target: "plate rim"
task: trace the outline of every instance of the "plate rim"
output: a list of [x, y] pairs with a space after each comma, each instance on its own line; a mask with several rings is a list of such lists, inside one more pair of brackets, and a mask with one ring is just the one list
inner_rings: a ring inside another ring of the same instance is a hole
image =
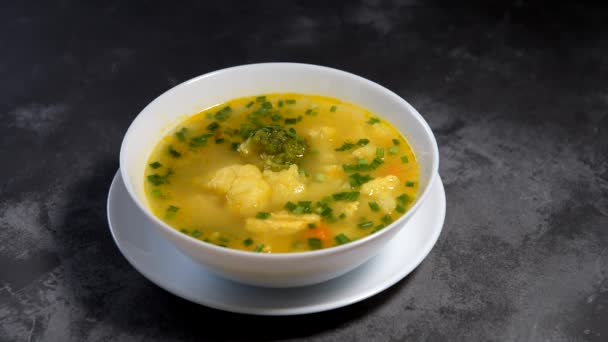
[[[390, 277], [384, 279], [374, 286], [369, 287], [355, 295], [329, 302], [310, 305], [305, 305], [289, 308], [258, 308], [228, 304], [211, 300], [206, 301], [196, 298], [169, 282], [164, 281], [158, 277], [153, 272], [149, 272], [135, 260], [117, 236], [111, 216], [112, 199], [117, 187], [124, 186], [121, 173], [119, 168], [114, 176], [108, 192], [106, 207], [106, 213], [109, 229], [115, 244], [131, 266], [147, 279], [167, 292], [194, 303], [215, 309], [234, 313], [267, 316], [284, 316], [310, 314], [331, 310], [350, 305], [366, 299], [384, 291], [394, 285], [417, 268], [428, 255], [437, 242], [445, 224], [446, 206], [445, 188], [439, 173], [431, 187], [438, 192], [440, 197], [440, 214], [437, 220], [437, 228], [433, 229], [429, 240], [421, 248], [416, 258]], [[229, 281], [205, 270], [210, 276], [219, 278], [223, 281]], [[391, 241], [399, 236], [400, 231]], [[180, 253], [175, 247], [170, 246]], [[334, 281], [331, 278], [328, 282]]]

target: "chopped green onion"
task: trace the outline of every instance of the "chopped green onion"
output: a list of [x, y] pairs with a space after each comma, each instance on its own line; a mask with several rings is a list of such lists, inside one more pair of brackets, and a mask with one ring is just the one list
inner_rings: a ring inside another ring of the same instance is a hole
[[366, 221], [361, 223], [360, 224], [359, 222], [358, 227], [363, 228], [368, 228], [373, 226], [373, 222], [371, 221]]
[[360, 186], [369, 181], [373, 180], [374, 178], [369, 175], [362, 175], [358, 173], [354, 173], [349, 176], [349, 180], [351, 187], [356, 187]]
[[389, 224], [392, 222], [392, 217], [388, 214], [384, 215], [381, 219], [381, 220], [383, 223], [388, 225]]
[[339, 192], [341, 193], [336, 193], [332, 195], [332, 198], [337, 201], [341, 200], [346, 201], [356, 201], [358, 198], [360, 194], [359, 192]]
[[393, 146], [388, 149], [390, 150], [388, 150], [390, 154], [397, 154], [399, 152], [399, 148], [395, 146]]
[[201, 236], [202, 234], [202, 232], [197, 229], [196, 229], [190, 234], [194, 237], [197, 238]]
[[406, 194], [404, 193], [402, 194], [396, 198], [400, 203], [404, 204], [410, 201], [411, 200], [409, 196]]
[[380, 205], [379, 207], [378, 203], [374, 202], [368, 202], [368, 204], [371, 210], [375, 212], [379, 211], [380, 209]]
[[258, 212], [255, 217], [258, 219], [259, 219], [263, 220], [268, 218], [272, 215], [270, 213], [266, 212]]
[[224, 142], [225, 140], [225, 138], [218, 138], [220, 139], [216, 139], [215, 142], [216, 144], [220, 144]]
[[237, 151], [240, 144], [241, 143], [236, 142], [232, 142], [234, 143], [231, 143], [231, 148], [233, 151]]
[[271, 120], [274, 121], [278, 121], [282, 119], [282, 116], [280, 114], [276, 113], [272, 115], [271, 116]]
[[250, 108], [254, 103], [255, 102], [251, 101], [245, 106], [248, 108]]
[[257, 96], [256, 98], [256, 102], [265, 102], [266, 100], [266, 96]]
[[398, 204], [395, 208], [395, 210], [401, 213], [404, 213], [405, 212], [405, 208], [402, 205]]
[[290, 201], [285, 204], [284, 208], [289, 211], [292, 211], [298, 206]]
[[341, 233], [342, 234], [337, 235], [334, 237], [335, 241], [339, 244], [343, 244], [347, 243], [351, 241], [345, 234]]
[[321, 216], [325, 217], [329, 217], [333, 211], [330, 207], [325, 207], [320, 213]]
[[294, 99], [286, 99], [285, 102], [286, 104], [290, 104], [291, 105], [296, 103], [296, 100]]
[[324, 182], [326, 179], [326, 175], [322, 173], [319, 173], [315, 174], [315, 181], [320, 182]]
[[167, 208], [167, 212], [178, 212], [180, 208], [176, 206], [172, 205], [171, 205]]
[[185, 133], [187, 132], [187, 128], [183, 127], [181, 130], [175, 133], [176, 137], [181, 141], [185, 141]]
[[265, 244], [260, 244], [257, 246], [256, 247], [254, 251], [260, 253], [258, 252], [262, 252], [265, 246], [263, 245]]
[[406, 156], [402, 156], [401, 159], [402, 163], [408, 163], [409, 161], [408, 157]]
[[384, 156], [384, 148], [380, 147], [376, 148], [376, 157], [381, 158], [385, 157]]
[[213, 122], [207, 126], [206, 129], [210, 131], [213, 131], [220, 127], [220, 126], [217, 122]]
[[397, 139], [392, 139], [393, 144], [396, 145], [400, 145], [400, 141]]
[[231, 113], [232, 110], [230, 106], [226, 106], [217, 112], [214, 117], [215, 117], [216, 120], [220, 121], [224, 121], [228, 119], [230, 117]]
[[186, 229], [180, 229], [180, 233], [181, 232], [188, 235], [190, 234], [188, 230]]
[[160, 162], [156, 161], [148, 165], [152, 168], [155, 169], [162, 167], [162, 164]]
[[164, 184], [167, 182], [166, 177], [157, 174], [153, 174], [147, 176], [148, 181], [154, 185], [159, 185]]
[[411, 181], [407, 181], [405, 184], [406, 187], [414, 187], [415, 183], [416, 182]]
[[336, 112], [337, 108], [337, 106], [333, 105], [332, 105], [330, 109], [330, 112]]
[[309, 229], [313, 229], [317, 227], [318, 226], [314, 223], [310, 223], [307, 225]]
[[284, 120], [284, 122], [286, 125], [289, 124], [295, 124], [297, 123], [297, 119], [295, 118], [288, 118]]
[[355, 145], [355, 144], [347, 142], [345, 142], [342, 146], [334, 150], [337, 151], [344, 151], [352, 149]]
[[316, 238], [309, 238], [308, 240], [308, 244], [311, 249], [318, 249], [322, 248], [322, 242], [320, 239]]
[[174, 149], [172, 145], [171, 144], [168, 148], [168, 150], [171, 156], [175, 158], [177, 158], [181, 157], [181, 153]]
[[369, 139], [363, 138], [364, 139], [359, 139], [357, 143], [359, 146], [363, 146], [367, 145], [370, 141]]
[[372, 125], [378, 123], [382, 122], [380, 120], [380, 119], [374, 117], [370, 118], [367, 122], [367, 123]]
[[278, 107], [283, 107], [284, 102], [282, 101], [284, 100], [279, 100], [278, 103]]
[[254, 241], [250, 238], [248, 238], [244, 240], [243, 243], [245, 246], [249, 246], [253, 244]]
[[160, 189], [153, 189], [151, 192], [152, 196], [162, 198], [164, 198], [164, 195], [162, 193]]
[[345, 213], [341, 213], [339, 216], [340, 219], [342, 219], [346, 218], [346, 214]]

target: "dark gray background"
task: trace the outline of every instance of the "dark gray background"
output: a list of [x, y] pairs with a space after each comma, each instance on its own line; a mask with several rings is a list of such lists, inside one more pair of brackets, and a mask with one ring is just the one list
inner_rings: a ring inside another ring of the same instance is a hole
[[[431, 340], [606, 341], [608, 333], [608, 9], [598, 2], [544, 4], [539, 2], [395, 1], [322, 4], [308, 1], [274, 1], [257, 4], [224, 0], [192, 3], [164, 1], [50, 2], [3, 2], [0, 6], [0, 185], [0, 341], [44, 341], [285, 340], [352, 341]], [[353, 72], [390, 88], [414, 105], [430, 123], [438, 140], [448, 203], [444, 231], [430, 255], [415, 272], [387, 291], [350, 307], [310, 316], [273, 318], [230, 314], [195, 305], [163, 291], [136, 272], [117, 251], [106, 224], [106, 195], [112, 178], [118, 167], [119, 144], [130, 122], [146, 104], [168, 88], [197, 75], [228, 66], [265, 61], [294, 61], [325, 65]]]

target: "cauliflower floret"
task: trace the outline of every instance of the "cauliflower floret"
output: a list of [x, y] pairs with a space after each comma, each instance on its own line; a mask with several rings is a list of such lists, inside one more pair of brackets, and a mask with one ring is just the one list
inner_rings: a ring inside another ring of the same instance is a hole
[[367, 145], [359, 148], [358, 148], [352, 152], [352, 156], [358, 159], [365, 159], [369, 161], [373, 160], [376, 156], [376, 146], [374, 146], [370, 144]]
[[393, 175], [380, 178], [377, 178], [366, 183], [361, 188], [361, 192], [373, 198], [380, 206], [384, 212], [389, 213], [395, 208], [396, 204], [394, 193], [395, 189], [400, 184], [399, 178]]
[[298, 171], [298, 165], [292, 164], [288, 169], [278, 172], [274, 172], [270, 170], [265, 170], [263, 173], [263, 177], [270, 186], [272, 190], [271, 201], [272, 205], [282, 205], [289, 200], [292, 200], [305, 189], [305, 186], [302, 179]]
[[261, 209], [265, 207], [271, 194], [271, 189], [267, 182], [263, 179], [262, 174], [256, 166], [249, 164], [245, 165], [233, 165], [218, 170], [207, 184], [207, 187], [213, 190], [217, 193], [225, 196], [229, 207], [238, 213], [249, 216], [254, 214]]
[[245, 228], [254, 233], [268, 233], [280, 235], [285, 235], [292, 234], [307, 228], [308, 224], [314, 223], [316, 224], [320, 222], [320, 216], [316, 214], [293, 215], [285, 211], [272, 213], [270, 217], [266, 219], [247, 218]]
[[334, 212], [339, 215], [340, 214], [344, 213], [347, 219], [353, 216], [357, 211], [359, 206], [359, 201], [354, 201], [356, 202], [337, 202], [332, 205], [333, 207]]

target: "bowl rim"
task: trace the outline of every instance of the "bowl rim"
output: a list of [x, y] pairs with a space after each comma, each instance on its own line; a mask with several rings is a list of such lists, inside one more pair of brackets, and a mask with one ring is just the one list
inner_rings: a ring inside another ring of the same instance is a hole
[[[155, 98], [140, 111], [131, 123], [124, 136], [121, 144], [119, 160], [121, 174], [126, 188], [129, 194], [138, 207], [148, 218], [165, 232], [178, 239], [197, 244], [197, 248], [209, 249], [213, 252], [225, 254], [235, 257], [245, 257], [260, 260], [288, 260], [331, 255], [341, 253], [377, 239], [395, 229], [409, 219], [418, 209], [427, 198], [431, 187], [438, 177], [439, 153], [435, 137], [429, 125], [419, 112], [404, 99], [389, 89], [373, 81], [349, 72], [325, 66], [303, 63], [281, 62], [269, 62], [239, 65], [212, 71], [192, 78], [176, 85], [167, 90]], [[409, 110], [420, 124], [432, 144], [431, 169], [431, 175], [427, 184], [415, 203], [404, 214], [381, 230], [372, 233], [364, 237], [345, 244], [325, 248], [317, 250], [298, 252], [268, 253], [260, 253], [216, 246], [182, 233], [159, 219], [142, 203], [136, 195], [125, 168], [126, 162], [126, 150], [129, 139], [137, 125], [144, 120], [143, 114], [164, 98], [189, 86], [193, 83], [201, 81], [219, 74], [241, 70], [260, 68], [259, 67], [306, 68], [346, 77], [361, 82], [370, 87], [380, 91], [385, 95], [395, 100]]]

